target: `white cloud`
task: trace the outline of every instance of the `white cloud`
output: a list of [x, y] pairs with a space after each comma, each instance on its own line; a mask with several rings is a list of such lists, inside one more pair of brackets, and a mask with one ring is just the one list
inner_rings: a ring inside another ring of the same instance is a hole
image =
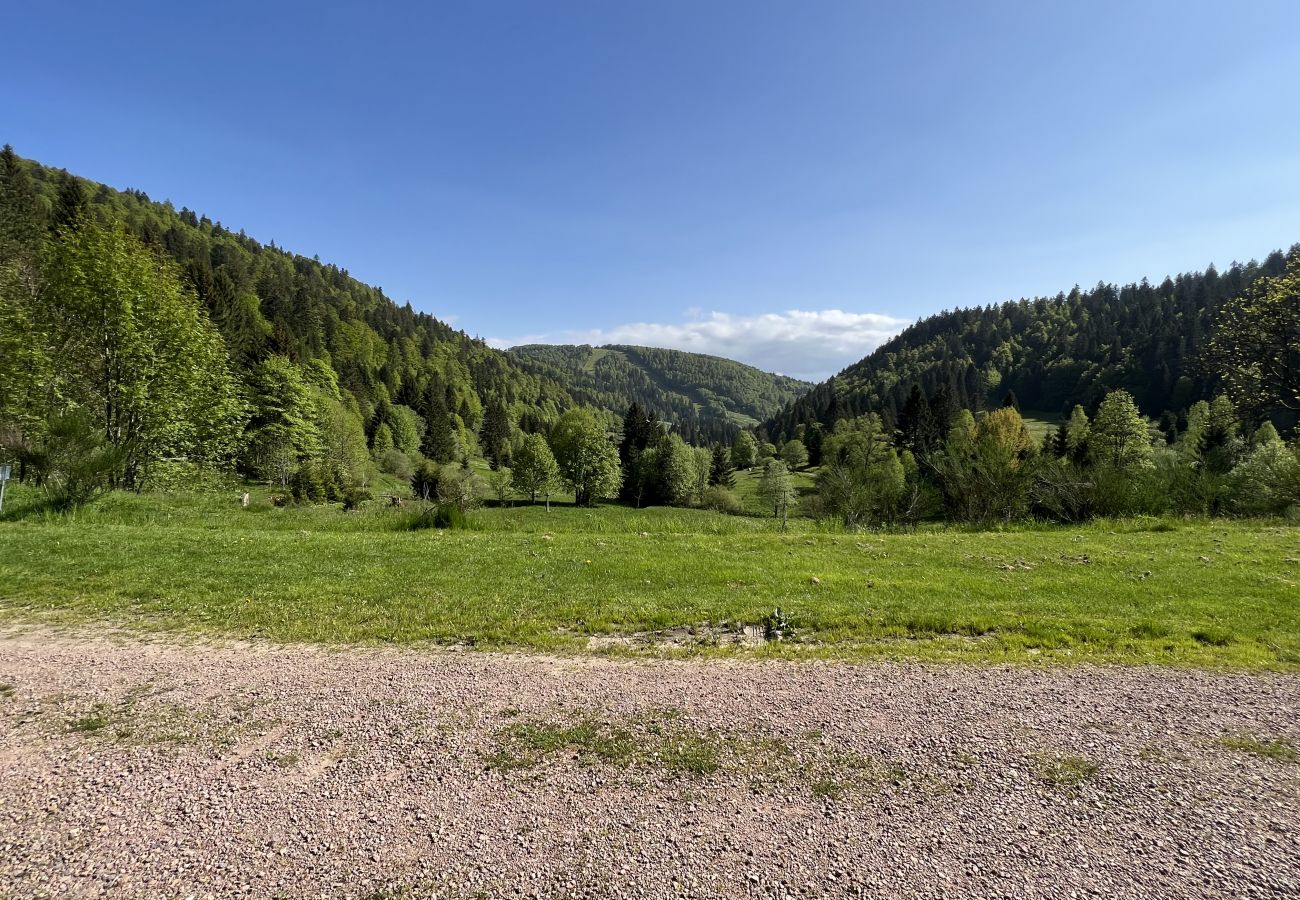
[[677, 324], [631, 323], [610, 328], [531, 335], [510, 339], [488, 338], [488, 344], [500, 348], [532, 343], [599, 344], [634, 344], [711, 354], [741, 361], [762, 369], [818, 382], [862, 358], [909, 323], [905, 320], [874, 313], [855, 313], [838, 310], [795, 310], [751, 316], [739, 316], [718, 312], [707, 313], [692, 309], [686, 321]]

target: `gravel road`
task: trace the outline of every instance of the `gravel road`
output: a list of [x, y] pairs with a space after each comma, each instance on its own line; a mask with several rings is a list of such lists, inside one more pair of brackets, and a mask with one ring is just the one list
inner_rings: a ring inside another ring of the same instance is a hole
[[1300, 678], [1125, 668], [1026, 669], [893, 664], [629, 661], [457, 652], [162, 643], [119, 636], [29, 630], [0, 633], [0, 896], [11, 897], [892, 897], [1299, 897], [1300, 881]]

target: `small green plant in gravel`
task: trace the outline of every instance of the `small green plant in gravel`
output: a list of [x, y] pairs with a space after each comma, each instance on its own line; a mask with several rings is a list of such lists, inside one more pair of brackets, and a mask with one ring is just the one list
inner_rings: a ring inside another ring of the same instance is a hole
[[1268, 740], [1262, 740], [1251, 735], [1237, 734], [1220, 737], [1219, 744], [1224, 748], [1275, 761], [1300, 764], [1300, 752], [1292, 742], [1283, 738]]
[[1054, 786], [1069, 789], [1075, 789], [1085, 782], [1094, 778], [1100, 773], [1100, 765], [1084, 757], [1076, 755], [1062, 755], [1038, 754], [1034, 759], [1036, 775], [1043, 781]]
[[16, 686], [10, 683], [0, 683], [0, 697], [7, 698], [12, 697], [16, 692]]

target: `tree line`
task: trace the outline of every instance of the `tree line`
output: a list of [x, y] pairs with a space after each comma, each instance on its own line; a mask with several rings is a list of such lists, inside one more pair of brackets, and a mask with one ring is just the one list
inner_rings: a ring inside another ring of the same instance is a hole
[[[922, 319], [860, 361], [791, 403], [762, 424], [762, 433], [787, 440], [799, 427], [831, 429], [838, 420], [875, 412], [889, 429], [895, 427], [914, 385], [928, 396], [944, 391], [956, 406], [978, 410], [995, 407], [1008, 391], [1017, 395], [1021, 407], [1054, 418], [1066, 416], [1077, 405], [1094, 412], [1106, 394], [1119, 388], [1129, 392], [1144, 415], [1164, 420], [1167, 428], [1195, 402], [1212, 398], [1227, 387], [1223, 367], [1215, 362], [1212, 338], [1225, 310], [1260, 278], [1273, 283], [1287, 271], [1287, 256], [1275, 251], [1261, 263], [1234, 264], [1222, 274], [1212, 267], [1152, 284], [1146, 281], [1122, 286], [1101, 283], [1091, 290], [1074, 289], [1060, 295], [947, 311]], [[1294, 423], [1294, 416], [1282, 412], [1282, 420]]]

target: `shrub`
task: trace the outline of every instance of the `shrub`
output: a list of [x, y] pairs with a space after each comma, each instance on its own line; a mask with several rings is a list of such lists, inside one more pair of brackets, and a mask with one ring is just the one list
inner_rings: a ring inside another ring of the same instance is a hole
[[356, 484], [346, 486], [342, 491], [341, 496], [344, 511], [352, 511], [358, 509], [362, 503], [372, 499], [372, 495], [370, 491]]
[[720, 486], [712, 486], [705, 490], [701, 498], [701, 507], [731, 515], [740, 515], [743, 510], [742, 505], [733, 492]]
[[414, 531], [432, 528], [445, 529], [462, 529], [468, 527], [468, 521], [464, 513], [454, 504], [425, 505], [402, 515], [398, 520], [398, 529]]
[[441, 475], [441, 467], [430, 460], [423, 460], [416, 466], [410, 479], [412, 491], [416, 499], [431, 501], [437, 499], [439, 482]]
[[1236, 512], [1249, 515], [1284, 515], [1292, 508], [1300, 504], [1300, 457], [1279, 440], [1265, 442], [1256, 447], [1244, 461], [1233, 470], [1228, 479], [1227, 493], [1230, 499], [1229, 505]]
[[59, 511], [74, 510], [84, 506], [109, 489], [120, 476], [128, 458], [126, 450], [108, 444], [86, 415], [73, 413], [51, 419], [46, 436], [36, 445], [22, 450], [21, 461], [36, 482], [44, 487], [49, 505]]
[[394, 448], [388, 450], [380, 455], [378, 464], [381, 471], [385, 473], [404, 480], [410, 480], [415, 473], [415, 468], [406, 453]]

